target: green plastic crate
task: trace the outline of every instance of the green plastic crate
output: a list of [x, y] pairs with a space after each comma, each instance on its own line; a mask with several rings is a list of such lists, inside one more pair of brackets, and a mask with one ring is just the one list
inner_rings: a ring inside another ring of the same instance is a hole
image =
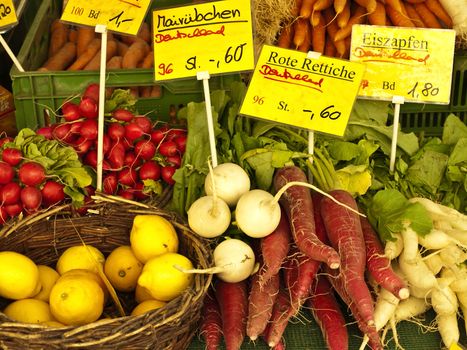
[[457, 52], [454, 58], [450, 104], [448, 105], [424, 104], [409, 103], [401, 105], [400, 119], [400, 123], [403, 130], [408, 132], [412, 131], [417, 133], [422, 132], [429, 136], [441, 136], [444, 123], [447, 117], [450, 113], [454, 113], [467, 124], [467, 52]]
[[[16, 123], [18, 129], [39, 127], [45, 125], [44, 109], [58, 110], [63, 101], [79, 94], [90, 83], [99, 81], [99, 71], [60, 71], [40, 72], [36, 71], [45, 61], [47, 56], [49, 43], [49, 28], [52, 21], [60, 16], [61, 10], [61, 1], [51, 0], [44, 0], [41, 5], [18, 54], [18, 59], [26, 72], [20, 72], [14, 65], [9, 72], [12, 80], [12, 88], [16, 110]], [[169, 111], [171, 105], [180, 106], [192, 101], [203, 101], [204, 97], [202, 81], [193, 78], [162, 83], [162, 93], [160, 98], [139, 98], [137, 105], [138, 112], [144, 114], [148, 113], [153, 119], [167, 120]], [[155, 84], [153, 79], [154, 73], [152, 69], [137, 69], [125, 70], [107, 71], [106, 87], [119, 87], [146, 86]], [[240, 79], [240, 75], [220, 75], [211, 77], [209, 81], [210, 89], [228, 89], [232, 81]], [[180, 1], [156, 1], [152, 3], [159, 7], [164, 7], [170, 4], [184, 3]], [[54, 121], [53, 115], [50, 121]]]

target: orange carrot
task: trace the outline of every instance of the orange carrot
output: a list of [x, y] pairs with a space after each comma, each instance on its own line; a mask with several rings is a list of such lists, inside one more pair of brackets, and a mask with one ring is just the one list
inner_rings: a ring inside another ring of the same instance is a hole
[[295, 18], [296, 17], [298, 17], [300, 13], [300, 9], [302, 5], [303, 0], [295, 0], [294, 3], [294, 5], [291, 10], [291, 16]]
[[313, 7], [313, 11], [320, 11], [329, 8], [332, 4], [333, 3], [332, 0], [317, 0], [314, 5]]
[[118, 55], [115, 55], [107, 61], [106, 66], [107, 70], [117, 69], [121, 69], [122, 67], [122, 61], [123, 57]]
[[149, 26], [147, 22], [143, 22], [137, 34], [137, 37], [149, 43], [151, 42], [151, 31]]
[[385, 0], [384, 3], [386, 6], [387, 8], [388, 6], [390, 7], [398, 12], [402, 13], [403, 12], [401, 2], [400, 0]]
[[370, 14], [375, 11], [377, 5], [377, 1], [375, 0], [354, 0], [356, 4], [357, 4], [365, 8], [368, 14]]
[[426, 5], [436, 17], [440, 19], [447, 27], [452, 28], [453, 24], [451, 17], [449, 15], [439, 1], [440, 0], [426, 0], [425, 3]]
[[77, 48], [77, 55], [80, 56], [84, 53], [87, 47], [96, 36], [95, 31], [92, 27], [78, 27]]
[[424, 4], [426, 3], [421, 3], [417, 4], [414, 4], [415, 9], [418, 13], [424, 24], [426, 28], [442, 28], [442, 27], [438, 20], [431, 10]]
[[67, 42], [51, 57], [45, 62], [43, 66], [39, 68], [39, 71], [60, 71], [66, 69], [68, 65], [72, 63], [76, 56], [76, 44], [72, 42]]
[[70, 27], [68, 37], [68, 41], [76, 43], [77, 41], [77, 39], [78, 33], [76, 29], [71, 29]]
[[335, 13], [338, 15], [343, 12], [345, 8], [348, 4], [349, 2], [346, 0], [334, 0], [333, 6], [334, 6]]
[[160, 98], [162, 95], [162, 86], [160, 85], [153, 85], [151, 92], [150, 98], [151, 97], [155, 97]]
[[379, 25], [383, 26], [386, 25], [386, 13], [384, 5], [379, 2], [378, 1], [376, 6], [375, 11], [374, 11], [368, 15], [368, 20], [371, 25]]
[[127, 44], [119, 40], [117, 42], [117, 51], [118, 55], [123, 57], [127, 51], [129, 47]]
[[100, 49], [101, 43], [101, 39], [97, 38], [94, 38], [89, 44], [84, 52], [79, 56], [77, 56], [77, 58], [73, 64], [66, 70], [73, 70], [71, 71], [79, 70], [83, 69], [92, 59]]
[[427, 0], [405, 0], [406, 2], [412, 4], [425, 2]]
[[128, 50], [123, 57], [122, 66], [123, 69], [132, 68], [136, 68], [141, 60], [142, 61], [149, 51], [150, 49], [149, 45], [143, 40], [139, 39], [129, 46]]
[[312, 37], [311, 30], [312, 30], [311, 26], [309, 22], [305, 20], [306, 28], [305, 35], [305, 39], [302, 44], [297, 47], [297, 50], [303, 52], [307, 52], [311, 49], [312, 41]]
[[326, 30], [328, 35], [333, 42], [336, 49], [337, 54], [336, 55], [340, 57], [344, 55], [346, 50], [344, 41], [342, 40], [335, 41], [334, 39], [336, 34], [339, 29], [336, 22], [333, 21], [334, 15], [334, 10], [331, 8], [327, 8], [329, 9], [324, 10], [323, 14], [326, 25]]
[[299, 16], [304, 18], [308, 19], [312, 16], [311, 15], [313, 9], [313, 7], [314, 3], [318, 0], [303, 0], [301, 5], [300, 10]]
[[310, 22], [312, 27], [314, 27], [318, 25], [319, 24], [320, 12], [322, 11], [313, 11], [310, 18]]
[[[99, 50], [96, 54], [91, 60], [83, 69], [84, 70], [97, 70], [100, 68], [101, 50]], [[111, 40], [107, 42], [106, 58], [106, 62], [110, 60], [112, 57], [116, 55], [117, 51], [117, 44], [115, 40]]]
[[333, 42], [331, 38], [327, 35], [325, 40], [324, 55], [330, 57], [335, 57], [336, 55], [336, 49]]
[[61, 21], [60, 19], [57, 19], [52, 22], [50, 32], [51, 32], [50, 37], [50, 42], [49, 46], [48, 57], [51, 57], [58, 52], [61, 47], [63, 47], [68, 40], [69, 30], [69, 26]]
[[321, 13], [322, 12], [318, 12], [319, 16], [319, 24], [316, 26], [312, 28], [312, 41], [311, 39], [313, 51], [317, 52], [324, 53], [325, 44], [326, 32], [326, 28], [324, 24], [324, 19]]
[[424, 27], [424, 24], [421, 18], [418, 13], [415, 9], [412, 3], [406, 3], [405, 6], [407, 13], [408, 17], [409, 17], [416, 27]]
[[287, 24], [289, 25], [284, 26], [281, 31], [277, 40], [276, 46], [283, 48], [290, 48], [294, 35], [294, 26], [291, 24]]
[[415, 27], [414, 23], [406, 16], [402, 13], [394, 9], [393, 7], [386, 5], [385, 8], [387, 14], [389, 18], [394, 26], [405, 27]]
[[294, 23], [294, 31], [293, 44], [296, 49], [301, 46], [304, 45], [305, 41], [310, 38], [308, 37], [307, 36], [309, 22], [303, 18], [298, 18]]
[[360, 24], [364, 22], [365, 12], [365, 8], [361, 6], [357, 6], [354, 13], [353, 13], [346, 26], [343, 28], [338, 29], [334, 37], [334, 41], [337, 41], [342, 40], [351, 35], [352, 27], [355, 24]]
[[152, 86], [143, 86], [139, 88], [139, 96], [142, 98], [149, 98], [151, 94]]
[[140, 63], [139, 67], [142, 68], [147, 68], [145, 69], [151, 68], [153, 67], [154, 59], [154, 54], [153, 50], [150, 50], [148, 53]]
[[350, 5], [350, 1], [346, 1], [343, 11], [339, 13], [338, 14], [336, 10], [337, 16], [336, 20], [339, 28], [342, 28], [346, 26], [349, 19], [350, 19], [351, 13]]

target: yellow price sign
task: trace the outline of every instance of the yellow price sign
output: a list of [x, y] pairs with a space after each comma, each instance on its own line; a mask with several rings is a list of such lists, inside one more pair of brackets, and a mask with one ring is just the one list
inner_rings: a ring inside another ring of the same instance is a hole
[[402, 96], [406, 102], [412, 102], [442, 104], [448, 104], [450, 99], [452, 72], [455, 44], [455, 31], [447, 29], [434, 29], [393, 27], [362, 25], [353, 25], [352, 30], [350, 60], [366, 64], [366, 69], [358, 96], [386, 100], [392, 100], [392, 96]]
[[17, 18], [14, 5], [12, 0], [0, 0], [0, 28], [8, 27], [12, 25], [17, 23]]
[[215, 74], [236, 72], [254, 69], [254, 54], [250, 0], [223, 0], [167, 9], [153, 10], [154, 66], [155, 81], [183, 78], [196, 76], [199, 71], [208, 71], [211, 75]]
[[104, 1], [96, 0], [68, 0], [68, 1], [60, 19], [64, 21], [87, 26], [105, 25], [108, 31], [132, 35], [136, 35], [145, 17], [152, 0], [108, 0]]
[[322, 56], [311, 58], [305, 53], [264, 44], [240, 111], [241, 114], [340, 136], [344, 134], [365, 68], [363, 64]]

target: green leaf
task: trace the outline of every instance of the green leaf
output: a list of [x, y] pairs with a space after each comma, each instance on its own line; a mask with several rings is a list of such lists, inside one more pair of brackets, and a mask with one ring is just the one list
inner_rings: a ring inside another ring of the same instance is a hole
[[467, 126], [460, 119], [460, 118], [453, 114], [447, 115], [447, 117], [443, 127], [443, 132], [442, 137], [443, 143], [450, 145], [454, 145], [456, 143], [462, 138], [467, 138]]
[[159, 195], [162, 193], [163, 189], [163, 187], [160, 180], [158, 181], [150, 179], [145, 179], [147, 180], [143, 180], [143, 185], [144, 185], [143, 189], [143, 193], [148, 194], [148, 195], [151, 194]]
[[467, 163], [467, 137], [465, 138], [461, 138], [456, 142], [454, 147], [449, 157], [448, 164], [451, 165], [455, 165], [463, 163]]
[[427, 149], [420, 158], [412, 163], [407, 171], [407, 180], [413, 184], [418, 186], [427, 187], [430, 192], [435, 193], [440, 185], [443, 179], [448, 161], [448, 156], [444, 154], [428, 150]]

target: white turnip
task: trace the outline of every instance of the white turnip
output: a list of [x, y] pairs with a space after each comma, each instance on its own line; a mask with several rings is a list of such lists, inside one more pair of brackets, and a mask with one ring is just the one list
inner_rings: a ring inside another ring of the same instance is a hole
[[189, 225], [192, 230], [199, 235], [206, 238], [213, 238], [221, 235], [226, 231], [230, 224], [231, 220], [231, 213], [229, 207], [221, 198], [213, 196], [203, 196], [194, 201], [187, 212]]

